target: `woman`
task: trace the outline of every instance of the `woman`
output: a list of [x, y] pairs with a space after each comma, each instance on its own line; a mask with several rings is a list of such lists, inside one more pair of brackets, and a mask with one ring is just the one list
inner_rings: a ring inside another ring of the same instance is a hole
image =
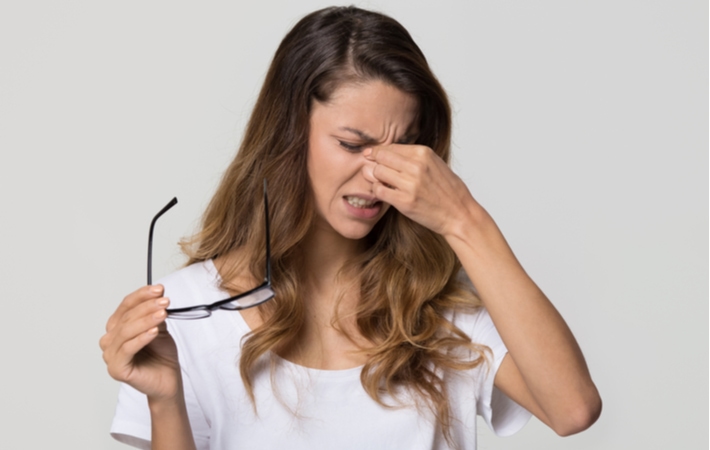
[[[101, 344], [110, 375], [124, 383], [112, 432], [120, 440], [144, 448], [186, 449], [203, 448], [475, 448], [476, 414], [482, 415], [498, 434], [510, 434], [523, 426], [530, 412], [563, 436], [588, 428], [600, 414], [601, 402], [574, 337], [557, 311], [520, 266], [495, 223], [448, 166], [451, 122], [447, 98], [412, 38], [394, 19], [350, 7], [325, 9], [306, 16], [285, 37], [275, 55], [240, 148], [206, 212], [201, 231], [183, 246], [190, 259], [187, 267], [126, 297], [111, 317]], [[167, 311], [214, 302], [259, 286], [268, 260], [263, 248], [269, 240], [274, 298], [248, 310], [216, 312], [206, 320], [166, 320]], [[268, 183], [268, 209], [261, 189], [264, 178]], [[272, 227], [267, 240], [264, 223], [268, 216]]]

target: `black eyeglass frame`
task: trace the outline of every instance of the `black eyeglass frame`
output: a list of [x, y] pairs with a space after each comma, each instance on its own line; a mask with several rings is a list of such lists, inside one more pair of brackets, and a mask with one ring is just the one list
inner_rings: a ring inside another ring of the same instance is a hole
[[[263, 283], [252, 289], [234, 296], [206, 305], [198, 305], [180, 308], [170, 308], [166, 310], [168, 318], [187, 320], [205, 318], [211, 316], [212, 312], [218, 309], [233, 311], [242, 310], [257, 306], [273, 298], [275, 294], [272, 288], [271, 275], [271, 263], [270, 232], [268, 208], [267, 185], [266, 179], [264, 179], [263, 184], [264, 217], [265, 229], [265, 249], [266, 253], [265, 276]], [[147, 267], [147, 284], [152, 285], [152, 258], [153, 236], [155, 224], [160, 217], [178, 203], [177, 198], [173, 198], [170, 202], [157, 213], [151, 222], [149, 233]], [[234, 303], [240, 299], [245, 298], [263, 290], [268, 291], [268, 295], [254, 303], [245, 306]], [[194, 312], [202, 312], [202, 315], [188, 316], [183, 313]]]

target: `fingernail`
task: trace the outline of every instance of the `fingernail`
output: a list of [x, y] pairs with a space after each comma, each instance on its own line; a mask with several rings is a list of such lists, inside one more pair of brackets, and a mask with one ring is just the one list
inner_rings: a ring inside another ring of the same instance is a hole
[[363, 154], [365, 157], [369, 157], [372, 153], [372, 149], [370, 148], [368, 148], [363, 151]]
[[154, 318], [159, 319], [163, 318], [166, 314], [166, 311], [164, 310], [159, 310], [161, 311], [157, 311], [154, 315]]
[[151, 287], [150, 291], [155, 294], [161, 294], [163, 290], [163, 287], [160, 285], [156, 285]]
[[165, 306], [169, 304], [169, 300], [166, 298], [162, 298], [158, 300], [157, 303], [160, 306]]

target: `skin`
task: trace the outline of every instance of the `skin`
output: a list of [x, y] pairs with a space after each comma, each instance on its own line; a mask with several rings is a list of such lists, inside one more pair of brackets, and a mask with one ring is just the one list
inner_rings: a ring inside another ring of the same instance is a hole
[[100, 340], [100, 346], [110, 375], [115, 379], [126, 383], [147, 395], [151, 415], [152, 449], [195, 450], [194, 440], [189, 424], [182, 386], [182, 381], [175, 343], [167, 331], [165, 320], [169, 299], [163, 297], [163, 287], [159, 285], [143, 287], [125, 297], [106, 324], [106, 333]]
[[[306, 239], [305, 270], [311, 275], [305, 282], [309, 294], [304, 297], [309, 313], [297, 348], [281, 349], [281, 356], [308, 367], [324, 369], [343, 369], [362, 365], [367, 357], [357, 348], [368, 346], [347, 319], [337, 324], [355, 338], [352, 342], [333, 326], [333, 299], [348, 289], [352, 281], [335, 277], [342, 265], [362, 250], [361, 241], [390, 207], [443, 236], [456, 253], [480, 295], [509, 351], [496, 375], [495, 385], [561, 435], [573, 434], [591, 426], [601, 412], [601, 401], [574, 337], [557, 310], [524, 271], [490, 215], [475, 200], [462, 180], [428, 147], [410, 144], [416, 139], [417, 102], [413, 97], [379, 80], [341, 86], [327, 103], [313, 104], [309, 141], [308, 170], [313, 190], [318, 220]], [[128, 295], [110, 318], [100, 343], [110, 375], [147, 394], [151, 412], [154, 448], [194, 449], [185, 406], [175, 345], [164, 324], [168, 300], [162, 296], [162, 286], [146, 286]], [[366, 216], [348, 206], [348, 196], [381, 202]], [[252, 329], [262, 324], [257, 311], [247, 310], [240, 312]], [[358, 299], [346, 296], [340, 306], [341, 316], [346, 318]], [[228, 257], [215, 262], [218, 268], [230, 261]]]

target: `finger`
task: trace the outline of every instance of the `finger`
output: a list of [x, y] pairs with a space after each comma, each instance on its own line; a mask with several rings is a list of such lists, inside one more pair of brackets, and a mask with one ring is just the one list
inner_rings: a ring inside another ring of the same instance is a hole
[[165, 321], [167, 314], [166, 309], [162, 308], [155, 311], [148, 311], [145, 315], [141, 316], [117, 326], [115, 331], [116, 341], [119, 345], [124, 342], [134, 338], [138, 335], [154, 327], [158, 326]]
[[372, 152], [369, 152], [369, 157], [375, 159], [379, 158], [378, 154], [382, 152], [387, 152], [397, 154], [405, 157], [418, 156], [424, 155], [430, 152], [434, 153], [429, 147], [421, 145], [409, 144], [401, 144], [393, 143], [391, 144], [384, 144], [371, 147]]
[[125, 342], [130, 340], [154, 327], [158, 326], [165, 321], [167, 314], [164, 308], [157, 311], [149, 311], [143, 316], [135, 319], [131, 321], [123, 322], [118, 325], [111, 331], [106, 334], [101, 340], [101, 344], [104, 351], [104, 359], [106, 360], [116, 353]]
[[157, 326], [151, 328], [129, 340], [124, 342], [117, 350], [114, 354], [107, 358], [106, 355], [104, 358], [107, 362], [107, 368], [110, 376], [120, 381], [127, 381], [127, 376], [135, 356], [138, 352], [144, 348], [158, 336], [159, 330]]
[[160, 331], [158, 326], [155, 326], [136, 336], [132, 339], [125, 341], [121, 347], [117, 350], [117, 362], [124, 361], [129, 362], [140, 351], [157, 337]]
[[375, 167], [377, 164], [373, 161], [368, 161], [368, 162], [364, 164], [361, 170], [362, 173], [364, 177], [368, 182], [373, 183], [377, 181], [377, 178], [374, 176], [373, 171]]
[[130, 309], [125, 309], [120, 313], [116, 312], [110, 317], [106, 327], [107, 329], [107, 335], [113, 332], [138, 318], [154, 312], [162, 308], [165, 309], [169, 303], [168, 299], [164, 298], [159, 298], [157, 299], [147, 299]]
[[161, 297], [156, 299], [149, 299], [135, 306], [122, 315], [117, 324], [126, 323], [133, 321], [150, 314], [155, 313], [161, 310], [165, 310], [171, 301], [165, 297]]
[[163, 296], [164, 287], [161, 285], [151, 285], [147, 286], [144, 286], [125, 297], [117, 309], [117, 312], [122, 313], [147, 300], [153, 298], [157, 298]]
[[406, 214], [407, 210], [405, 206], [411, 198], [404, 190], [394, 189], [378, 181], [378, 182], [373, 183], [372, 191], [375, 196], [380, 200], [391, 205], [401, 212]]
[[377, 164], [372, 171], [372, 175], [374, 179], [372, 182], [379, 182], [384, 184], [393, 189], [397, 189], [402, 190], [411, 187], [412, 181], [410, 177], [403, 173], [395, 170], [385, 165]]
[[374, 147], [370, 155], [371, 160], [391, 168], [400, 172], [412, 173], [416, 173], [420, 170], [422, 166], [426, 166], [430, 150], [426, 147], [409, 145], [394, 144], [390, 145]]
[[106, 325], [106, 332], [110, 331], [115, 325], [117, 320], [125, 314], [125, 313], [136, 305], [152, 298], [157, 298], [162, 296], [164, 289], [162, 285], [153, 285], [151, 286], [145, 286], [133, 292], [124, 298], [115, 311], [109, 318]]
[[164, 321], [167, 314], [166, 308], [170, 303], [168, 298], [161, 298], [144, 302], [136, 306], [118, 319], [110, 331], [108, 331], [102, 341], [103, 349], [122, 344], [120, 343], [126, 340], [131, 339], [138, 334]]

